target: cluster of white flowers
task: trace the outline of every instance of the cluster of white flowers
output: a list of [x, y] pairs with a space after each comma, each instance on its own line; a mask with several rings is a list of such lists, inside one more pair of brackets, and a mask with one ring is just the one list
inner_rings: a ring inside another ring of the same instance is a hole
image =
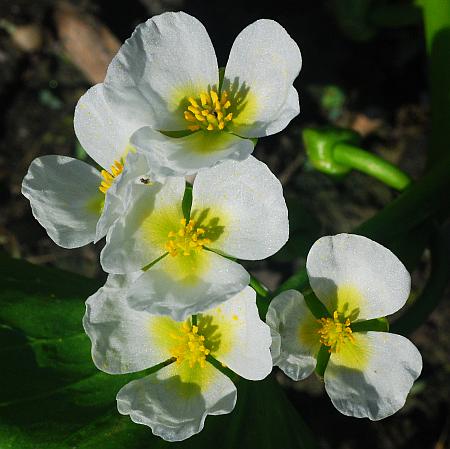
[[277, 252], [288, 240], [288, 214], [280, 183], [266, 165], [251, 156], [256, 139], [281, 131], [299, 112], [298, 94], [292, 84], [302, 67], [299, 47], [276, 21], [260, 20], [245, 28], [235, 40], [225, 70], [219, 70], [213, 46], [203, 24], [185, 13], [165, 13], [139, 25], [111, 62], [104, 82], [89, 89], [77, 104], [74, 120], [76, 135], [91, 158], [104, 169], [100, 171], [86, 163], [65, 156], [44, 156], [32, 162], [21, 191], [30, 201], [33, 213], [56, 243], [70, 249], [107, 237], [100, 263], [109, 276], [105, 285], [87, 300], [84, 327], [92, 342], [92, 358], [99, 369], [116, 375], [153, 368], [150, 374], [128, 384], [117, 395], [118, 412], [129, 415], [134, 422], [150, 426], [154, 434], [172, 442], [185, 439], [202, 430], [206, 416], [229, 413], [236, 403], [236, 387], [219, 368], [225, 366], [246, 379], [257, 380], [267, 377], [275, 363], [296, 381], [314, 372], [318, 351], [325, 346], [331, 354], [325, 374], [325, 387], [336, 407], [345, 414], [379, 419], [400, 409], [422, 365], [419, 353], [407, 339], [386, 333], [359, 332], [351, 327], [357, 322], [392, 313], [404, 304], [409, 294], [409, 274], [392, 252], [360, 236], [342, 235], [320, 239], [311, 249], [307, 266], [312, 289], [330, 313], [314, 318], [300, 292], [283, 292], [270, 305], [266, 324], [260, 319], [248, 272], [233, 259], [261, 260]]

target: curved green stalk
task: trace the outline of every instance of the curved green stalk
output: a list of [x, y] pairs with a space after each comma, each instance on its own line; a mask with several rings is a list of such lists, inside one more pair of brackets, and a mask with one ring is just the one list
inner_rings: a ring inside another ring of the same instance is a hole
[[265, 298], [270, 295], [269, 294], [269, 290], [252, 275], [250, 277], [250, 281], [249, 285], [254, 289], [257, 294], [263, 298]]
[[439, 303], [442, 298], [449, 279], [450, 267], [450, 243], [448, 238], [443, 231], [438, 231], [433, 236], [431, 244], [432, 270], [426, 286], [419, 296], [400, 318], [391, 325], [391, 331], [398, 334], [407, 335], [424, 323]]
[[342, 128], [323, 128], [319, 129], [309, 128], [305, 128], [302, 134], [304, 144], [309, 161], [314, 168], [321, 172], [336, 178], [340, 178], [346, 175], [352, 170], [358, 170], [383, 182], [387, 185], [401, 191], [410, 185], [411, 181], [410, 177], [397, 167], [389, 162], [378, 156], [362, 149], [358, 146], [360, 138], [356, 133], [350, 130]]
[[396, 166], [374, 154], [352, 145], [344, 143], [337, 143], [333, 149], [333, 154], [335, 161], [341, 164], [364, 173], [377, 179], [387, 185], [398, 190], [402, 191], [411, 184], [411, 178]]

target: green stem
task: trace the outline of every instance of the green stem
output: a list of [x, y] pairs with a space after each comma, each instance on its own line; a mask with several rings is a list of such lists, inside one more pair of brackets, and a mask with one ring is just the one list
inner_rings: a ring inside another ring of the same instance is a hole
[[250, 277], [250, 281], [249, 285], [255, 290], [257, 294], [263, 298], [267, 298], [269, 295], [269, 290], [252, 275]]
[[272, 296], [275, 297], [280, 293], [287, 290], [292, 289], [298, 290], [300, 291], [304, 291], [309, 288], [309, 281], [307, 273], [305, 267], [299, 271], [291, 276], [286, 281], [282, 283]]
[[401, 191], [408, 187], [411, 183], [410, 177], [394, 165], [378, 156], [374, 154], [352, 145], [344, 143], [337, 143], [333, 149], [333, 154], [335, 161], [339, 163], [360, 171], [377, 179], [387, 185]]

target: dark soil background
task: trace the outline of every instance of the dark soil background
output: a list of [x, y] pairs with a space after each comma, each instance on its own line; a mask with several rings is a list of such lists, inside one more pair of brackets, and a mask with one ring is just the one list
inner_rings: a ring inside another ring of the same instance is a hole
[[[383, 185], [358, 173], [352, 173], [339, 183], [313, 170], [306, 159], [301, 139], [301, 129], [307, 126], [332, 125], [345, 126], [362, 133], [364, 147], [397, 164], [417, 180], [423, 172], [426, 161], [429, 108], [426, 56], [420, 14], [414, 14], [402, 27], [390, 25], [373, 14], [374, 4], [378, 7], [387, 2], [375, 2], [358, 18], [361, 2], [357, 0], [319, 2], [311, 0], [258, 2], [206, 2], [198, 0], [142, 0], [138, 1], [72, 0], [82, 15], [95, 17], [121, 41], [129, 37], [135, 26], [153, 15], [169, 10], [184, 10], [200, 19], [208, 30], [216, 49], [220, 65], [224, 66], [235, 36], [247, 25], [259, 18], [271, 18], [282, 24], [299, 45], [303, 55], [303, 69], [295, 84], [300, 95], [301, 113], [282, 133], [259, 141], [254, 155], [267, 163], [283, 184], [290, 209], [291, 237], [289, 244], [275, 256], [263, 262], [246, 264], [247, 268], [272, 289], [303, 264], [310, 246], [319, 236], [348, 231], [375, 214], [395, 197], [396, 193]], [[47, 154], [60, 154], [89, 159], [76, 141], [73, 129], [73, 112], [77, 100], [92, 83], [80, 70], [80, 65], [58, 36], [54, 15], [56, 2], [48, 0], [0, 0], [0, 250], [35, 263], [55, 266], [92, 277], [103, 277], [97, 258], [103, 243], [70, 251], [57, 247], [33, 217], [27, 200], [20, 194], [21, 182], [30, 162], [36, 157]], [[318, 439], [322, 448], [345, 449], [367, 448], [394, 449], [442, 449], [449, 446], [449, 330], [450, 307], [448, 301], [443, 301], [428, 321], [410, 337], [425, 357], [423, 374], [415, 385], [405, 407], [393, 417], [377, 423], [345, 417], [334, 409], [318, 379], [314, 377], [302, 382], [292, 382], [280, 372], [276, 376]], [[413, 276], [414, 293], [419, 292], [426, 280], [429, 256], [426, 252]], [[94, 49], [86, 43], [78, 53], [89, 55]]]

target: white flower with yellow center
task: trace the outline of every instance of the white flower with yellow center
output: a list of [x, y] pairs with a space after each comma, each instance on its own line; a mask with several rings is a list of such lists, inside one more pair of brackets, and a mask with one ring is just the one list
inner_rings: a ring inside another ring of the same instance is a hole
[[74, 123], [77, 136], [83, 147], [89, 155], [103, 170], [98, 170], [89, 164], [67, 156], [50, 155], [37, 158], [31, 164], [22, 184], [22, 192], [30, 201], [34, 216], [46, 230], [51, 239], [64, 248], [73, 248], [82, 246], [105, 236], [109, 227], [121, 213], [128, 199], [130, 181], [142, 179], [143, 183], [148, 183], [149, 168], [147, 159], [138, 154], [129, 142], [130, 136], [142, 125], [135, 117], [124, 117], [109, 108], [106, 104], [103, 86], [98, 84], [80, 98], [75, 111]]
[[230, 413], [235, 406], [237, 394], [236, 388], [230, 379], [209, 362], [214, 359], [246, 379], [259, 380], [267, 376], [273, 367], [269, 348], [271, 343], [270, 330], [259, 318], [254, 291], [249, 287], [216, 308], [204, 312], [179, 323], [167, 316], [152, 315], [144, 311], [137, 311], [129, 307], [125, 294], [127, 281], [125, 276], [109, 276], [106, 285], [88, 299], [83, 325], [92, 342], [92, 355], [95, 365], [101, 370], [111, 374], [121, 374], [141, 371], [166, 362], [159, 370], [124, 386], [117, 395], [117, 404], [119, 412], [130, 417], [134, 422], [150, 426], [154, 434], [170, 441], [178, 441], [186, 439], [202, 430], [206, 416]]
[[216, 305], [242, 290], [249, 282], [249, 275], [241, 265], [233, 261], [229, 257], [250, 260], [263, 259], [275, 253], [284, 245], [288, 237], [288, 216], [281, 185], [265, 164], [251, 157], [242, 162], [228, 161], [213, 168], [200, 170], [195, 179], [192, 190], [192, 205], [189, 218], [183, 214], [182, 201], [185, 190], [185, 179], [176, 177], [168, 178], [164, 184], [155, 183], [137, 195], [124, 216], [116, 221], [107, 236], [107, 243], [101, 254], [101, 263], [105, 271], [116, 274], [132, 273], [142, 269], [141, 274], [129, 290], [129, 301], [133, 307], [154, 313], [169, 314], [176, 319], [181, 320], [192, 314]]
[[328, 311], [328, 315], [318, 319], [312, 314], [302, 294], [294, 290], [283, 292], [271, 302], [266, 320], [273, 332], [272, 353], [275, 365], [279, 366], [291, 379], [299, 380], [309, 376], [315, 369], [320, 348], [327, 348], [330, 357], [324, 373], [325, 388], [335, 407], [345, 415], [379, 420], [393, 414], [403, 406], [414, 381], [419, 376], [422, 366], [421, 355], [415, 346], [405, 337], [387, 332], [359, 331], [358, 326], [361, 322], [390, 315], [400, 309], [406, 303], [410, 290], [410, 275], [396, 256], [382, 245], [358, 235], [342, 234], [320, 238], [312, 247], [307, 258], [307, 269], [311, 288]]
[[292, 83], [301, 69], [301, 55], [298, 47], [282, 26], [272, 20], [258, 20], [243, 30], [235, 40], [225, 70], [223, 80], [219, 80], [219, 69], [214, 49], [208, 34], [203, 25], [195, 18], [182, 12], [168, 12], [152, 18], [139, 26], [121, 48], [109, 66], [102, 90], [110, 108], [127, 117], [138, 117], [145, 125], [132, 137], [132, 144], [147, 153], [152, 165], [164, 166], [179, 174], [191, 174], [203, 167], [208, 167], [226, 159], [243, 160], [253, 151], [254, 144], [250, 138], [258, 138], [280, 132], [299, 112], [298, 94]]

